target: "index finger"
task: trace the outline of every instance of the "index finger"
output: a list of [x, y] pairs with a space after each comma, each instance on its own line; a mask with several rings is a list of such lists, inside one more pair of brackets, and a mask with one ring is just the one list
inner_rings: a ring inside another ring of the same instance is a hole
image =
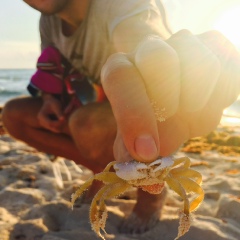
[[160, 122], [164, 121], [174, 115], [177, 111], [179, 105], [180, 91], [180, 68], [179, 59], [177, 54], [175, 50], [158, 36], [150, 36], [140, 43], [136, 51], [134, 60], [136, 65], [144, 80], [147, 91], [149, 97], [152, 102], [156, 117]]
[[227, 107], [234, 102], [237, 98], [240, 92], [240, 56], [239, 52], [233, 44], [223, 35], [219, 32], [215, 31], [209, 31], [197, 36], [203, 41], [203, 43], [207, 46], [213, 51], [220, 61], [221, 65], [221, 73], [214, 90], [210, 99], [208, 103], [212, 106], [222, 109]]
[[129, 59], [129, 55], [121, 53], [117, 53], [110, 56], [110, 57], [104, 66], [101, 73], [101, 78], [104, 90], [111, 104], [116, 121], [117, 121], [118, 129], [123, 139], [125, 145], [131, 156], [135, 159], [141, 161], [152, 161], [158, 157], [159, 151], [159, 141], [157, 125], [155, 117], [149, 98], [148, 98], [144, 82], [137, 69]]

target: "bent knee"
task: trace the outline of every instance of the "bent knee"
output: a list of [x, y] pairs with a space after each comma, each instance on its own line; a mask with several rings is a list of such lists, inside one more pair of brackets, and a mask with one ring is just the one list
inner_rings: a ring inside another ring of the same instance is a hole
[[85, 138], [88, 142], [93, 134], [96, 123], [94, 116], [92, 116], [86, 108], [81, 108], [74, 112], [69, 119], [69, 127], [70, 131], [74, 138], [79, 140]]
[[[17, 138], [21, 138], [21, 134], [24, 130], [24, 126], [26, 123], [26, 119], [28, 119], [30, 114], [29, 112], [31, 112], [31, 116], [35, 114], [30, 110], [34, 108], [33, 107], [32, 101], [37, 103], [38, 102], [32, 99], [34, 98], [16, 98], [18, 99], [13, 99], [7, 102], [3, 108], [2, 114], [2, 118], [3, 124], [6, 129], [8, 133]], [[33, 104], [37, 106], [35, 103]]]
[[16, 99], [8, 101], [3, 108], [2, 115], [2, 119], [3, 125], [7, 132], [11, 135], [17, 138], [19, 138], [18, 134], [16, 133], [20, 132], [15, 130], [20, 129], [21, 129], [19, 123], [20, 125], [20, 110], [16, 105]]
[[84, 109], [79, 109], [76, 113], [72, 114], [72, 115], [69, 120], [69, 128], [72, 136], [75, 142], [83, 157], [87, 158], [94, 159], [97, 157], [95, 152], [93, 148], [94, 125], [94, 121], [89, 115], [84, 113]]
[[14, 99], [9, 101], [4, 105], [2, 113], [2, 120], [5, 127], [7, 127], [11, 121], [15, 121], [18, 117], [18, 113], [20, 110], [16, 105], [16, 101], [18, 100]]
[[93, 105], [86, 107], [81, 108], [73, 114], [69, 120], [69, 127], [73, 138], [76, 144], [82, 155], [83, 155], [87, 158], [96, 159], [100, 158], [103, 153], [109, 151], [112, 147], [116, 134], [116, 124], [112, 114], [110, 111], [110, 107], [106, 106], [107, 107], [101, 106], [97, 106], [93, 104]]

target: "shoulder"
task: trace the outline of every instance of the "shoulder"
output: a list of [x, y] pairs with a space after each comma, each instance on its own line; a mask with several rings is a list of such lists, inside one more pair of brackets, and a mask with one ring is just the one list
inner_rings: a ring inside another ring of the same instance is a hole
[[59, 18], [58, 18], [55, 16], [51, 16], [41, 15], [39, 24], [39, 28], [41, 41], [41, 48], [42, 50], [49, 46], [50, 45], [55, 45], [56, 40], [58, 37], [61, 30], [61, 26]]
[[40, 19], [39, 25], [40, 23], [40, 28], [45, 27], [43, 28], [53, 26], [58, 24], [59, 20], [59, 18], [55, 16], [49, 16], [41, 14]]
[[161, 0], [120, 0], [122, 1], [116, 0], [92, 0], [90, 4], [89, 14], [93, 17], [100, 20], [102, 19], [106, 19], [108, 21], [123, 17], [131, 16], [147, 10], [152, 10], [160, 14], [158, 2]]
[[121, 0], [123, 1], [112, 0], [111, 3], [111, 8], [110, 10], [112, 15], [115, 16], [130, 14], [135, 14], [139, 13], [143, 11], [150, 10], [157, 11], [155, 12], [160, 13], [158, 4], [159, 0]]
[[110, 12], [109, 21], [109, 29], [110, 33], [112, 33], [116, 26], [120, 23], [128, 19], [130, 19], [136, 17], [136, 21], [138, 21], [139, 15], [141, 18], [140, 14], [145, 15], [145, 14], [149, 16], [154, 14], [158, 19], [162, 18], [162, 10], [163, 6], [160, 1], [161, 0], [121, 0], [123, 1], [112, 0], [111, 3], [112, 1], [111, 7], [109, 11]]
[[131, 51], [136, 48], [139, 43], [148, 36], [155, 35], [159, 36], [164, 39], [167, 39], [171, 34], [168, 27], [165, 23], [164, 18], [161, 7], [157, 4], [158, 0], [128, 0], [132, 3], [128, 6], [125, 1], [121, 2], [119, 7], [116, 11], [122, 9], [118, 14], [113, 14], [113, 19], [110, 24], [109, 27], [115, 48], [119, 51], [127, 52]]

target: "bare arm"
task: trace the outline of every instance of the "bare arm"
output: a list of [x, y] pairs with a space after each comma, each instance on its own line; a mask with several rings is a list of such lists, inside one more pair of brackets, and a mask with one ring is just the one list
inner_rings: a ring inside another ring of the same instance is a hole
[[113, 40], [115, 48], [117, 52], [124, 52], [128, 53], [136, 49], [136, 48], [141, 41], [148, 36], [156, 35], [161, 37], [162, 39], [166, 39], [170, 37], [170, 33], [166, 28], [160, 16], [156, 13], [152, 11], [147, 11], [127, 19], [118, 24], [115, 29], [113, 33]]
[[[128, 19], [118, 25], [113, 34], [114, 44], [117, 53], [111, 55], [102, 70], [102, 84], [111, 104], [118, 127], [118, 135], [115, 143], [114, 150], [116, 159], [120, 161], [126, 161], [124, 152], [128, 151], [132, 157], [140, 161], [151, 161], [160, 155], [168, 155], [177, 150], [180, 145], [190, 137], [206, 134], [214, 128], [219, 122], [223, 108], [233, 102], [240, 91], [240, 61], [239, 53], [225, 37], [215, 32], [210, 32], [206, 35], [194, 36], [188, 30], [175, 34], [165, 41], [168, 36], [161, 33], [161, 21], [156, 15], [141, 14], [140, 22], [136, 20], [139, 16]], [[219, 101], [222, 97], [221, 91], [225, 91], [227, 97], [219, 105]]]
[[[160, 17], [153, 12], [145, 12], [141, 14], [126, 20], [117, 26], [113, 34], [114, 44], [117, 52], [124, 52], [111, 55], [102, 72], [102, 79], [104, 88], [112, 105], [114, 114], [118, 124], [118, 139], [123, 141], [127, 148], [131, 156], [137, 159], [152, 160], [159, 155], [159, 145], [158, 127], [152, 107], [152, 100], [160, 102], [165, 96], [158, 93], [162, 91], [162, 85], [164, 85], [166, 93], [171, 91], [173, 98], [168, 109], [169, 113], [175, 111], [178, 104], [179, 88], [179, 71], [178, 58], [176, 52], [161, 39], [166, 39], [169, 35], [162, 22]], [[148, 52], [145, 51], [146, 47], [141, 48], [141, 44], [145, 45], [145, 41], [148, 37], [161, 35], [157, 39], [153, 38], [154, 45], [150, 42], [150, 46], [155, 46]], [[161, 68], [168, 69], [163, 75], [161, 72]], [[153, 72], [146, 78], [143, 76], [149, 72]], [[140, 54], [139, 48], [144, 49]], [[157, 45], [158, 51], [154, 51]], [[158, 72], [154, 72], [157, 67]], [[116, 140], [115, 146], [118, 145]], [[150, 55], [154, 52], [154, 56]], [[145, 74], [142, 70], [146, 70]], [[153, 62], [156, 58], [158, 60]]]

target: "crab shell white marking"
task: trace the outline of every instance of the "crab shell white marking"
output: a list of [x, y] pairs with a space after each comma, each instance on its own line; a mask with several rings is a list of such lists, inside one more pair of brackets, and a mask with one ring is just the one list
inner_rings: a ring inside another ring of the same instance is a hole
[[124, 180], [129, 181], [139, 180], [142, 179], [151, 177], [154, 178], [161, 174], [162, 170], [163, 170], [172, 166], [174, 162], [173, 158], [171, 157], [164, 157], [159, 159], [158, 159], [151, 163], [141, 163], [134, 160], [124, 163], [116, 163], [114, 166], [115, 171], [117, 176]]

